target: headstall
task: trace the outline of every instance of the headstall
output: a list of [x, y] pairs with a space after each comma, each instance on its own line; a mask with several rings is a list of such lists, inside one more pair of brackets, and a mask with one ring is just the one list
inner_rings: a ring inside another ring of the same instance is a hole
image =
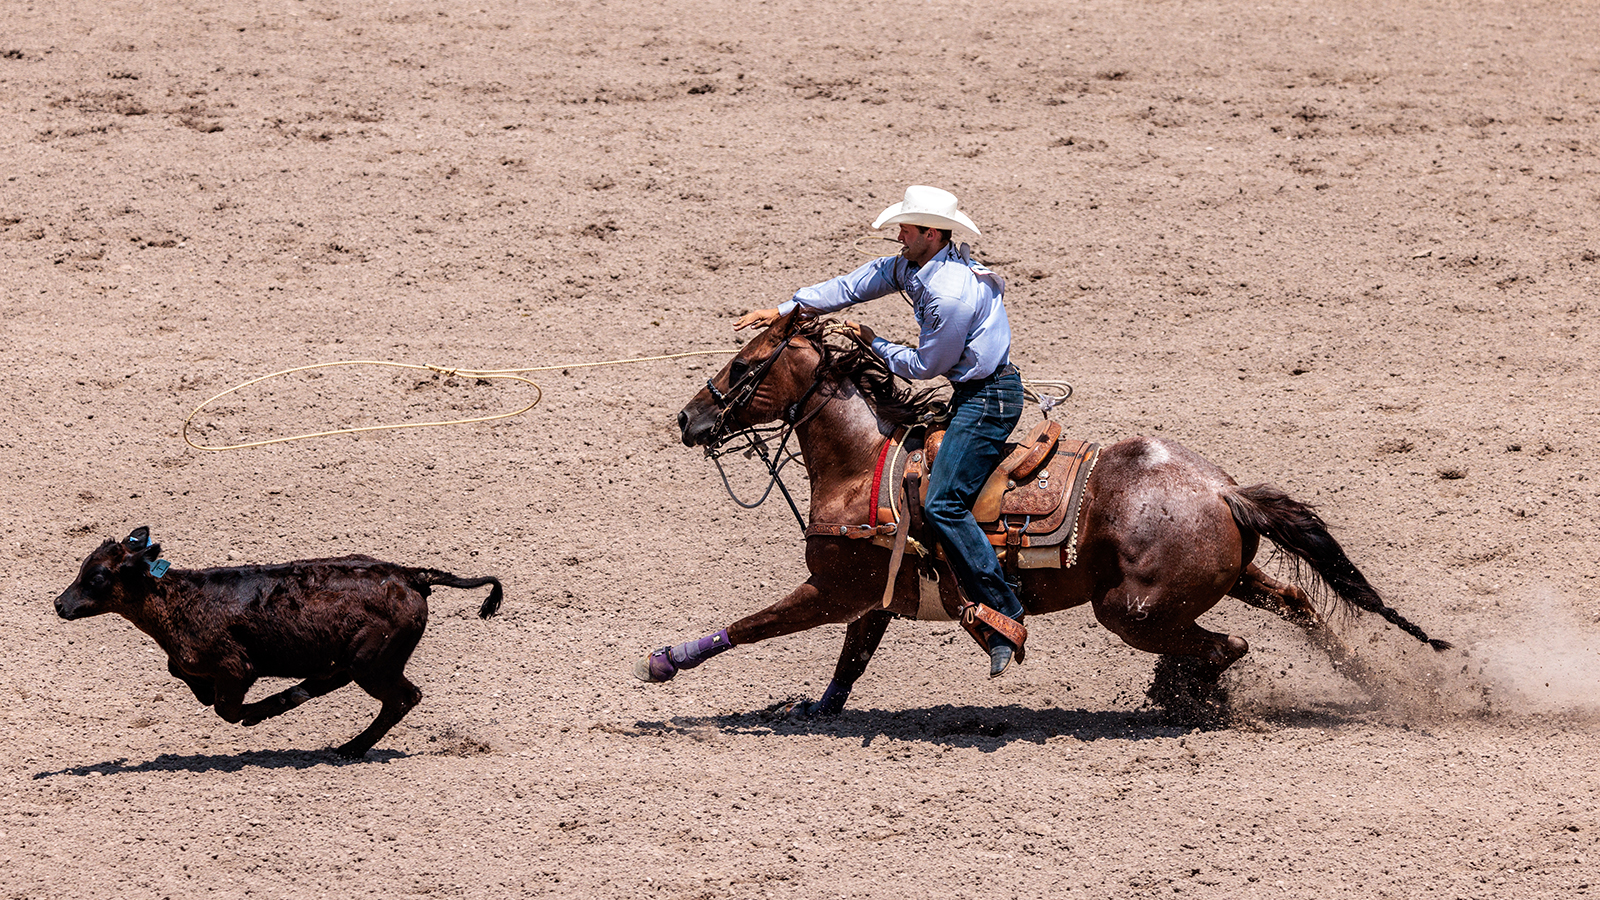
[[[786, 485], [781, 480], [781, 468], [799, 456], [798, 452], [786, 452], [787, 442], [797, 427], [816, 415], [826, 404], [821, 404], [808, 415], [801, 416], [805, 406], [821, 386], [820, 370], [813, 378], [812, 384], [799, 399], [789, 404], [780, 417], [782, 425], [730, 427], [730, 419], [742, 412], [751, 403], [778, 359], [793, 341], [792, 337], [782, 340], [766, 358], [747, 369], [723, 392], [714, 383], [714, 377], [707, 380], [707, 389], [719, 410], [718, 421], [706, 445], [705, 453], [717, 466], [730, 496], [741, 507], [754, 508], [765, 502], [774, 485], [780, 489], [802, 530], [808, 526]], [[771, 480], [759, 499], [747, 504], [735, 496], [720, 463], [720, 457], [738, 451], [759, 456], [769, 473]], [[776, 454], [769, 452], [767, 436], [780, 435]], [[731, 447], [725, 446], [741, 438], [745, 439], [741, 445]]]

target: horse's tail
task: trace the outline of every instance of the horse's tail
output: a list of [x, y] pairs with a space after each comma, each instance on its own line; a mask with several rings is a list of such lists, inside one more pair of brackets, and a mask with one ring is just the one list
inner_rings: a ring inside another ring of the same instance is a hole
[[440, 585], [458, 588], [476, 588], [487, 584], [492, 585], [492, 589], [477, 613], [482, 618], [488, 618], [499, 610], [503, 597], [502, 583], [492, 575], [474, 579], [463, 578], [450, 573], [434, 569], [418, 569], [413, 570], [418, 581], [427, 586]]
[[1342, 601], [1359, 609], [1375, 613], [1413, 637], [1441, 652], [1453, 646], [1444, 640], [1432, 639], [1419, 627], [1388, 606], [1353, 563], [1329, 532], [1326, 524], [1312, 508], [1270, 485], [1260, 484], [1248, 487], [1234, 487], [1223, 495], [1240, 527], [1265, 537], [1281, 549], [1307, 564]]

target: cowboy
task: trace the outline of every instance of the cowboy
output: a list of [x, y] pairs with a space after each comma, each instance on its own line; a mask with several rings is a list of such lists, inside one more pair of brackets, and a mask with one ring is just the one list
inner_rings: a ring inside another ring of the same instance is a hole
[[[874, 230], [897, 224], [900, 254], [879, 258], [848, 274], [800, 290], [778, 308], [750, 311], [733, 328], [767, 327], [800, 306], [824, 314], [899, 291], [909, 298], [921, 334], [915, 348], [887, 341], [865, 325], [847, 321], [845, 326], [882, 358], [896, 375], [917, 381], [944, 376], [952, 383], [949, 426], [929, 477], [925, 515], [968, 598], [1017, 621], [1024, 609], [1004, 576], [998, 557], [970, 511], [974, 500], [1003, 455], [1005, 445], [1020, 417], [1024, 396], [1019, 372], [1009, 361], [1011, 331], [1003, 303], [1004, 279], [972, 259], [968, 244], [952, 244], [952, 234], [958, 227], [978, 237], [981, 233], [950, 192], [929, 186], [910, 186], [901, 202], [888, 206], [873, 222]], [[1018, 648], [1008, 637], [985, 626], [993, 678], [1005, 672]]]

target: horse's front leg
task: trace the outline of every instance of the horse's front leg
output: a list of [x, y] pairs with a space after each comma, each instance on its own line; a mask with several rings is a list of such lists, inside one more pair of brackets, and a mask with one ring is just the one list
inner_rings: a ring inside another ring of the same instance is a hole
[[830, 621], [819, 602], [822, 595], [814, 576], [779, 602], [759, 612], [741, 619], [729, 626], [698, 639], [658, 649], [635, 664], [634, 675], [646, 683], [661, 683], [672, 679], [681, 670], [694, 668], [706, 660], [735, 646], [812, 628]]
[[816, 701], [798, 701], [785, 708], [786, 715], [796, 718], [836, 715], [842, 711], [855, 682], [863, 673], [886, 631], [887, 625], [893, 617], [889, 611], [875, 610], [850, 623], [832, 679], [822, 697]]
[[881, 593], [881, 579], [875, 582], [872, 571], [844, 567], [840, 563], [858, 563], [859, 548], [853, 546], [839, 547], [835, 541], [809, 540], [807, 558], [814, 575], [777, 603], [704, 637], [659, 649], [635, 664], [634, 675], [649, 684], [669, 681], [682, 669], [692, 668], [727, 649], [830, 624], [856, 621], [875, 606]]

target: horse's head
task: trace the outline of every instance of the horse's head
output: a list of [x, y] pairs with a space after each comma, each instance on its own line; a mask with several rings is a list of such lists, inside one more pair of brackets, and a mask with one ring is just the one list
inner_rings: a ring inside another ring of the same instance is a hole
[[740, 350], [738, 354], [699, 391], [677, 416], [684, 445], [714, 447], [740, 429], [782, 419], [793, 422], [803, 399], [814, 388], [821, 355], [814, 341], [816, 328], [808, 327], [813, 321], [797, 310], [778, 321]]

